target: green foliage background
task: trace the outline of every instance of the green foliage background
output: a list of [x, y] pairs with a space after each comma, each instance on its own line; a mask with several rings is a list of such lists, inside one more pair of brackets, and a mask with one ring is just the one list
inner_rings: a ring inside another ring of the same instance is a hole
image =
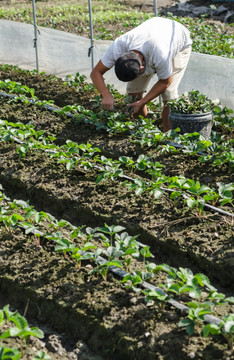
[[[92, 13], [93, 33], [95, 39], [105, 39], [112, 40], [146, 20], [154, 16], [153, 7], [149, 7], [149, 10], [141, 11], [140, 2], [133, 1], [118, 0], [118, 2], [98, 0], [92, 0]], [[181, 17], [168, 13], [167, 17], [174, 19], [180, 22], [190, 30], [193, 41], [193, 51], [208, 54], [232, 58], [234, 57], [233, 48], [234, 33], [233, 28], [233, 24], [225, 24], [211, 19], [206, 16], [199, 18]], [[64, 2], [61, 0], [56, 0], [52, 2], [42, 1], [36, 1], [36, 11], [37, 25], [48, 27], [81, 35], [81, 36], [90, 37], [89, 18], [89, 8], [87, 0], [83, 0], [77, 3], [72, 0], [68, 0]], [[33, 23], [32, 3], [25, 0], [20, 3], [11, 2], [10, 5], [1, 6], [0, 13], [0, 19], [19, 21], [27, 23]]]

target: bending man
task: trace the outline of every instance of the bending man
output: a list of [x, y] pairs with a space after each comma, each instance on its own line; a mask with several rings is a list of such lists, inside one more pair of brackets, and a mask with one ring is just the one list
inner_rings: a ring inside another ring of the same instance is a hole
[[[102, 96], [102, 105], [105, 110], [112, 110], [114, 107], [114, 100], [105, 83], [103, 75], [111, 68], [115, 66], [115, 73], [119, 80], [127, 82], [127, 93], [135, 97], [136, 101], [127, 105], [133, 108], [133, 114], [135, 119], [140, 115], [147, 117], [147, 103], [161, 95], [164, 103], [162, 115], [163, 129], [164, 133], [172, 127], [169, 120], [169, 109], [167, 106], [167, 101], [178, 97], [178, 87], [188, 63], [191, 52], [191, 46], [192, 42], [189, 31], [181, 24], [173, 20], [158, 17], [154, 17], [146, 21], [140, 25], [117, 38], [106, 51], [101, 59], [94, 68], [90, 75], [94, 85]], [[147, 93], [147, 87], [153, 74], [157, 74], [158, 80]]]

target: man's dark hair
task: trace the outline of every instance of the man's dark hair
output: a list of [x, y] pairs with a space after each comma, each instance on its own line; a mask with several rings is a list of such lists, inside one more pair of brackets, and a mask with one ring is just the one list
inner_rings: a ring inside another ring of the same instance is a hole
[[141, 62], [139, 54], [136, 53], [132, 51], [129, 51], [118, 58], [115, 63], [115, 73], [118, 79], [124, 82], [127, 82], [133, 80], [138, 76], [140, 72]]

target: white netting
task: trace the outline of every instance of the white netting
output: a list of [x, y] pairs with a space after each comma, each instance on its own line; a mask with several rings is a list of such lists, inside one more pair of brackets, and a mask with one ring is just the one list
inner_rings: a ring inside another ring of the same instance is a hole
[[[78, 72], [87, 76], [87, 80], [90, 81], [89, 75], [91, 71], [91, 59], [88, 55], [88, 51], [90, 47], [90, 40], [80, 36], [60, 31], [42, 27], [38, 27], [38, 33], [37, 38], [39, 71], [44, 71], [49, 74], [53, 74], [59, 77], [64, 77], [67, 75], [74, 75]], [[222, 104], [234, 109], [234, 60], [222, 57], [208, 55], [196, 53], [192, 53], [189, 64], [179, 88], [180, 93], [194, 89], [198, 90], [210, 97], [212, 100], [219, 99]], [[1, 35], [0, 48], [0, 63], [18, 65], [20, 68], [29, 70], [36, 69], [36, 60], [34, 44], [34, 27], [33, 25], [4, 20], [0, 20], [0, 31]], [[112, 41], [106, 40], [94, 40], [93, 57], [95, 65]], [[112, 69], [105, 74], [106, 82], [112, 85], [122, 93], [125, 93], [126, 84], [122, 82], [118, 81]], [[151, 81], [149, 87], [151, 87], [157, 78], [156, 75]]]

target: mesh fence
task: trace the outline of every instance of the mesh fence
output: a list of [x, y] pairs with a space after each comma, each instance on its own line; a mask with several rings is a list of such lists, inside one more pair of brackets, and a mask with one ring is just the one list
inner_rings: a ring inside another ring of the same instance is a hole
[[[53, 74], [62, 78], [68, 75], [74, 75], [78, 72], [87, 76], [87, 81], [91, 81], [89, 75], [91, 71], [92, 65], [91, 57], [88, 56], [90, 45], [90, 39], [73, 34], [42, 27], [37, 27], [37, 43], [39, 71], [44, 71], [48, 74]], [[234, 110], [234, 59], [227, 58], [196, 53], [192, 53], [187, 69], [179, 88], [180, 93], [194, 89], [198, 90], [211, 98], [212, 100], [219, 99], [222, 104]], [[5, 20], [0, 20], [0, 31], [1, 35], [0, 48], [0, 63], [5, 64], [16, 65], [23, 69], [31, 70], [36, 69], [36, 58], [34, 44], [34, 25]], [[95, 65], [112, 41], [104, 40], [94, 40], [93, 55], [93, 61]], [[115, 75], [112, 69], [105, 74], [106, 83], [113, 85], [121, 94], [125, 93], [126, 84], [118, 80]], [[154, 84], [157, 79], [156, 74], [152, 79], [149, 88]]]

